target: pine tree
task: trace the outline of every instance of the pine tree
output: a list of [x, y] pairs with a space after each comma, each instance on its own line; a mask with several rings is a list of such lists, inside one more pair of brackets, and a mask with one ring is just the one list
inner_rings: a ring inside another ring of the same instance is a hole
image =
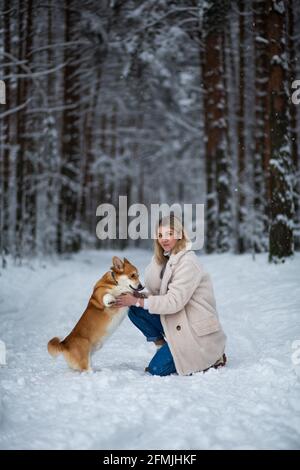
[[[297, 108], [290, 98], [289, 102], [290, 126], [291, 152], [295, 175], [293, 187], [294, 217], [295, 226], [296, 230], [294, 232], [295, 251], [300, 249], [300, 220], [299, 213], [300, 207], [299, 203], [300, 197], [300, 186], [299, 179], [300, 181], [299, 160], [298, 153], [299, 145], [297, 137]], [[294, 10], [296, 6], [294, 0], [289, 0], [287, 3], [287, 24], [288, 22], [287, 40], [289, 56], [288, 60], [289, 67], [288, 86], [291, 87], [291, 85], [297, 78], [297, 62], [295, 29], [296, 23], [296, 17]]]
[[268, 37], [269, 45], [270, 77], [268, 90], [269, 96], [270, 140], [271, 144], [270, 175], [270, 199], [269, 203], [270, 211], [269, 256], [270, 261], [276, 262], [285, 259], [293, 254], [293, 219], [294, 215], [293, 192], [293, 170], [290, 141], [290, 136], [288, 130], [289, 125], [287, 83], [285, 58], [287, 45], [285, 39], [284, 31], [285, 7], [283, 2], [278, 0], [268, 0]]
[[268, 108], [268, 95], [267, 90], [269, 71], [268, 50], [267, 27], [266, 23], [267, 17], [266, 0], [256, 0], [254, 3], [254, 30], [255, 68], [255, 126], [254, 137], [255, 141], [254, 162], [254, 194], [253, 198], [254, 210], [253, 248], [256, 253], [266, 251], [268, 246], [268, 216], [267, 212], [268, 208], [267, 204], [269, 191], [268, 168], [270, 157], [269, 123]]
[[[1, 217], [2, 221], [1, 226], [1, 239], [3, 267], [6, 265], [5, 256], [10, 252], [10, 241], [9, 237], [10, 233], [10, 208], [11, 190], [10, 186], [11, 172], [12, 171], [10, 159], [10, 151], [11, 117], [8, 113], [3, 121], [3, 133], [1, 136], [1, 148], [3, 148], [3, 163], [2, 176], [3, 180], [2, 193], [2, 210]], [[4, 13], [3, 17], [4, 29], [4, 51], [9, 54], [11, 49], [11, 33], [10, 2], [9, 0], [5, 0], [4, 5]], [[11, 105], [11, 95], [10, 86], [6, 86], [6, 109], [9, 110]], [[4, 75], [9, 75], [11, 68], [8, 64], [4, 69]], [[9, 64], [8, 55], [3, 58], [5, 63]]]
[[245, 64], [244, 55], [245, 35], [244, 0], [239, 0], [238, 4], [239, 8], [239, 58], [240, 62], [239, 67], [240, 72], [239, 77], [240, 78], [239, 85], [239, 97], [238, 120], [238, 208], [237, 212], [238, 224], [238, 229], [237, 252], [241, 254], [246, 251], [246, 246], [245, 242], [246, 236], [246, 198], [245, 194], [246, 172], [245, 134], [244, 124], [245, 114]]
[[[64, 100], [65, 108], [63, 112], [62, 137], [62, 159], [60, 176], [61, 177], [58, 215], [57, 238], [57, 248], [59, 253], [77, 251], [80, 247], [81, 242], [78, 227], [79, 222], [78, 218], [79, 202], [80, 160], [80, 134], [79, 117], [80, 95], [80, 87], [78, 67], [80, 62], [78, 47], [65, 49], [65, 61], [63, 91], [64, 89]], [[77, 0], [65, 0], [65, 43], [78, 41], [79, 37], [79, 14]]]
[[206, 249], [208, 253], [218, 250], [223, 251], [228, 250], [228, 203], [227, 199], [229, 183], [228, 179], [227, 146], [227, 117], [225, 113], [225, 91], [224, 86], [223, 53], [224, 34], [228, 10], [228, 2], [224, 0], [219, 0], [212, 2], [206, 2], [203, 13], [203, 40], [204, 44], [203, 59], [204, 114], [205, 118], [206, 148], [206, 182], [207, 186], [206, 193]]
[[227, 46], [227, 38], [228, 32], [223, 31], [222, 52], [222, 64], [223, 70], [224, 90], [225, 90], [222, 103], [219, 104], [220, 108], [222, 105], [223, 114], [226, 121], [226, 146], [224, 151], [217, 160], [216, 165], [216, 185], [218, 205], [218, 209], [217, 248], [217, 252], [221, 253], [229, 251], [231, 247], [232, 223], [231, 196], [231, 176], [230, 172], [232, 163], [232, 155], [230, 151], [230, 144], [228, 120], [228, 83], [225, 54], [226, 55], [225, 47]]

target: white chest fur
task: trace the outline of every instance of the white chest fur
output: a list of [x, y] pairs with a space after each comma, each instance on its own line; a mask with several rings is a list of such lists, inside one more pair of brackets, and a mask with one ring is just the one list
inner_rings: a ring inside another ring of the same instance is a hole
[[101, 348], [106, 340], [110, 337], [119, 326], [126, 316], [128, 312], [129, 308], [127, 306], [116, 310], [113, 306], [109, 306], [109, 303], [113, 301], [117, 296], [123, 293], [128, 293], [129, 290], [127, 286], [118, 285], [112, 289], [103, 297], [103, 302], [106, 306], [109, 312], [111, 308], [111, 316], [110, 321], [107, 326], [105, 333], [98, 343], [95, 347], [96, 350]]
[[106, 331], [105, 338], [109, 337], [118, 327], [124, 319], [126, 316], [128, 312], [129, 307], [125, 307], [118, 309], [118, 313], [114, 313], [116, 314], [112, 315], [111, 320], [107, 327]]
[[108, 323], [104, 334], [99, 341], [94, 347], [94, 350], [97, 350], [101, 348], [105, 342], [114, 332], [119, 326], [127, 315], [129, 309], [128, 307], [125, 307], [118, 309], [118, 312], [111, 315], [110, 322]]

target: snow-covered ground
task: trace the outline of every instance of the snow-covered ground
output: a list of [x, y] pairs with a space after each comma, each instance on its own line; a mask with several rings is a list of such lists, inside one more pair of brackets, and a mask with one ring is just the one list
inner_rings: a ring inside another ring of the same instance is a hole
[[[55, 360], [48, 355], [46, 347], [48, 340], [55, 335], [65, 336], [74, 325], [86, 305], [94, 283], [110, 267], [112, 251], [85, 251], [67, 260], [43, 263], [37, 262], [19, 268], [11, 266], [0, 274], [0, 339], [5, 341], [7, 348], [7, 366], [0, 367], [0, 449], [225, 449], [300, 448], [300, 372], [295, 363], [300, 356], [294, 348], [300, 338], [300, 255], [280, 266], [268, 265], [266, 255], [258, 255], [254, 263], [250, 255], [236, 256], [230, 254], [201, 256], [202, 263], [212, 276], [220, 317], [228, 337], [228, 368], [186, 376], [152, 377], [143, 371], [154, 352], [154, 346], [146, 342], [141, 334], [127, 318], [102, 349], [93, 358], [94, 372], [82, 374], [69, 370], [62, 356]], [[128, 250], [121, 253], [138, 266], [141, 272], [150, 260], [151, 252], [139, 250]]]

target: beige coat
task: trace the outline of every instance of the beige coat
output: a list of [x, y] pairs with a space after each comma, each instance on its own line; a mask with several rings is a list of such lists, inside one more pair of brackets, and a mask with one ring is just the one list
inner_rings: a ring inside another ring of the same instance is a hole
[[160, 314], [161, 321], [175, 364], [178, 374], [184, 375], [203, 370], [211, 366], [221, 357], [224, 352], [226, 337], [219, 322], [212, 284], [209, 274], [204, 271], [195, 253], [189, 250], [183, 250], [178, 253], [170, 256], [162, 280], [160, 278], [160, 273], [162, 266], [158, 264], [153, 256], [151, 263], [147, 267], [145, 273], [145, 284], [149, 293], [148, 304], [149, 313]]

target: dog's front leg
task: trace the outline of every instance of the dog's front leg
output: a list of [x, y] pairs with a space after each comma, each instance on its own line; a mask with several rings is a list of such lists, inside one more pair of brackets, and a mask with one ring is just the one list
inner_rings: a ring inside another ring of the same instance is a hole
[[110, 294], [105, 294], [103, 297], [103, 303], [106, 307], [110, 307], [114, 305], [116, 302], [116, 300], [114, 296]]

